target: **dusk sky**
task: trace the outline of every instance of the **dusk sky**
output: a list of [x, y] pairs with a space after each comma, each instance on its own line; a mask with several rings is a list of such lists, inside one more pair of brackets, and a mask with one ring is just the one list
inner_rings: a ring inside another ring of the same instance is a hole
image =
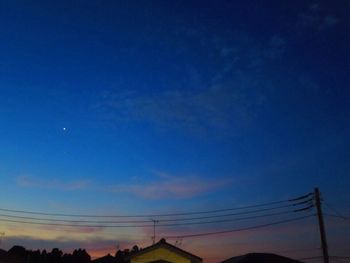
[[[98, 1], [32, 1], [2, 0], [0, 4], [0, 209], [21, 210], [51, 213], [102, 215], [142, 215], [214, 210], [265, 203], [296, 197], [313, 191], [313, 187], [319, 187], [323, 198], [330, 206], [324, 206], [325, 213], [334, 214], [331, 207], [345, 216], [350, 216], [350, 7], [348, 0], [320, 1]], [[316, 216], [301, 221], [249, 231], [199, 238], [168, 241], [203, 258], [205, 262], [213, 262], [249, 252], [273, 252], [298, 258], [319, 255], [320, 244]], [[67, 227], [6, 222], [4, 214], [25, 215], [0, 211], [0, 232], [5, 232], [0, 247], [6, 249], [16, 245], [37, 249], [58, 247], [66, 251], [81, 247], [96, 257], [138, 244], [143, 247], [150, 245], [153, 228]], [[271, 222], [281, 219], [272, 217], [260, 221], [157, 228], [157, 240], [163, 236], [218, 231]], [[340, 255], [350, 241], [350, 221], [329, 216], [325, 218], [331, 253]]]

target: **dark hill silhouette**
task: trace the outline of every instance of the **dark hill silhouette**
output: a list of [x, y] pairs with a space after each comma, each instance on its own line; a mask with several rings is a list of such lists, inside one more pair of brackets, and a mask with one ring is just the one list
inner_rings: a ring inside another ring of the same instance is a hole
[[296, 260], [285, 257], [279, 255], [268, 253], [251, 253], [243, 255], [234, 257], [233, 257], [223, 261], [220, 263], [301, 263], [301, 261]]

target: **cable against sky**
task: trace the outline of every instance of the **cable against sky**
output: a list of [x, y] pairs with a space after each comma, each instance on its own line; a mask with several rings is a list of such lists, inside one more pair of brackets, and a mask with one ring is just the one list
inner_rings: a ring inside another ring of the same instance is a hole
[[[289, 199], [272, 202], [246, 206], [229, 208], [223, 209], [211, 210], [192, 212], [167, 213], [161, 214], [156, 214], [122, 215], [103, 215], [81, 214], [74, 214], [54, 213], [38, 212], [34, 211], [0, 208], [0, 212], [1, 211], [16, 213], [31, 214], [42, 215], [52, 216], [73, 217], [94, 217], [98, 218], [109, 217], [117, 218], [124, 217], [128, 218], [137, 217], [158, 217], [179, 216], [190, 215], [218, 213], [223, 212], [236, 210], [240, 210], [259, 207], [268, 206], [284, 203], [289, 203], [302, 200], [312, 196], [312, 193], [308, 193], [308, 194], [301, 196]], [[293, 205], [297, 205], [301, 202], [298, 202]]]
[[[158, 214], [169, 217], [157, 220], [157, 225], [150, 223], [151, 219], [143, 220], [104, 221], [76, 220], [62, 219], [56, 218], [36, 217], [32, 217], [17, 215], [1, 214], [0, 221], [4, 222], [15, 223], [64, 227], [89, 227], [120, 228], [169, 227], [221, 223], [221, 225], [236, 221], [246, 221], [264, 218], [270, 218], [275, 221], [266, 223], [266, 222], [259, 224], [251, 222], [249, 226], [239, 227], [233, 229], [184, 235], [178, 236], [167, 236], [167, 238], [184, 238], [211, 235], [221, 234], [267, 227], [280, 224], [296, 221], [313, 216], [313, 214], [308, 213], [313, 207], [311, 194], [302, 196], [282, 201], [246, 206], [244, 207], [202, 211], [198, 212], [189, 212], [178, 213], [175, 215], [183, 214], [185, 215], [198, 213], [199, 214], [210, 214], [207, 216], [173, 218], [167, 214]], [[282, 218], [274, 219], [282, 215], [291, 215], [294, 214], [303, 214], [303, 216], [280, 219]], [[247, 209], [248, 211], [226, 214], [219, 214], [224, 211], [239, 210]], [[26, 214], [31, 213], [39, 215], [48, 213], [28, 211], [24, 211]], [[278, 210], [270, 214], [265, 212], [272, 210]], [[17, 213], [21, 213], [16, 210], [5, 209]], [[208, 220], [204, 221], [201, 219], [207, 219], [214, 218], [217, 220]], [[250, 210], [254, 207], [262, 207], [259, 209]], [[241, 216], [239, 215], [250, 214], [249, 216]], [[162, 223], [165, 222], [175, 222], [177, 223]], [[149, 224], [134, 224], [137, 223], [147, 223]], [[276, 205], [283, 202], [283, 205]], [[1, 218], [1, 217], [6, 217], [11, 219]], [[23, 219], [21, 220], [13, 220], [15, 219]], [[86, 223], [94, 223], [92, 224], [84, 224]], [[141, 215], [136, 216], [141, 217]]]

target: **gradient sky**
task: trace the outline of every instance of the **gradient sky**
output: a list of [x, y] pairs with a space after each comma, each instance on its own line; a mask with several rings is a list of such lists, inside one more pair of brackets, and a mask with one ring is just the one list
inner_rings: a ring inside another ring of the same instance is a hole
[[[346, 0], [328, 1], [67, 1], [11, 1], [0, 2], [0, 208], [66, 213], [117, 214], [162, 213], [232, 207], [279, 200], [310, 192], [316, 186], [320, 187], [324, 199], [346, 215], [350, 215], [350, 153], [350, 48], [350, 2]], [[112, 230], [108, 229], [65, 229], [0, 222], [0, 230], [6, 233], [1, 246], [7, 249], [16, 243], [31, 248], [51, 248], [57, 246], [68, 251], [77, 247], [86, 247], [92, 254], [114, 253], [117, 242], [123, 249], [135, 244], [150, 245], [151, 229]], [[183, 240], [182, 247], [201, 256], [209, 262], [252, 251], [277, 251], [319, 247], [316, 220], [301, 222], [269, 229], [192, 241]], [[334, 248], [350, 242], [350, 224], [335, 218], [328, 218], [330, 246]], [[186, 229], [171, 229], [175, 232], [201, 232], [200, 227]], [[320, 253], [307, 251], [306, 256]]]

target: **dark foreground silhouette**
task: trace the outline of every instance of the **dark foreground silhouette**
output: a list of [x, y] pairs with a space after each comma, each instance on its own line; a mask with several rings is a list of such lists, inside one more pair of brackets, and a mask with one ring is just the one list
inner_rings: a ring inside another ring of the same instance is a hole
[[31, 251], [33, 250], [27, 250], [23, 247], [19, 246], [13, 246], [10, 250], [6, 252], [7, 251], [2, 250], [0, 254], [0, 261], [5, 263], [9, 262], [14, 263], [50, 263], [87, 263], [91, 261], [90, 255], [83, 249], [77, 249], [71, 254], [65, 254], [57, 248], [53, 248], [51, 252], [46, 252], [46, 250], [41, 251], [39, 250]]
[[[50, 253], [45, 250], [27, 250], [21, 246], [15, 246], [7, 251], [0, 249], [0, 263], [129, 263], [129, 259], [131, 255], [143, 250], [135, 246], [130, 250], [127, 249], [122, 251], [118, 250], [114, 256], [109, 254], [100, 258], [93, 260], [92, 261], [90, 256], [85, 249], [75, 249], [72, 254], [63, 253], [62, 251], [57, 248], [52, 249]], [[233, 257], [223, 261], [220, 263], [302, 263], [302, 262], [278, 255], [266, 253], [250, 253], [245, 255]]]
[[139, 251], [139, 247], [135, 246], [130, 250], [127, 249], [123, 251], [119, 250], [116, 252], [115, 256], [108, 255], [91, 261], [91, 256], [87, 253], [85, 249], [78, 249], [74, 250], [72, 254], [67, 253], [63, 253], [60, 249], [56, 248], [52, 249], [50, 253], [45, 250], [27, 250], [21, 246], [15, 246], [7, 251], [0, 249], [0, 263], [87, 263], [91, 262], [98, 263], [126, 263], [128, 262], [124, 259], [134, 253]]

